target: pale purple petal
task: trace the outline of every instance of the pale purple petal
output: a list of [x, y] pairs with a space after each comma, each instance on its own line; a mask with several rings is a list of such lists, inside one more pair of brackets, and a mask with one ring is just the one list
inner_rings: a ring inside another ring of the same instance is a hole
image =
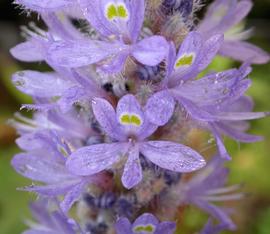
[[127, 234], [132, 233], [132, 231], [131, 226], [132, 228], [130, 221], [126, 218], [122, 217], [124, 218], [121, 218], [117, 220], [115, 225], [116, 233], [117, 234]]
[[174, 99], [169, 92], [165, 90], [154, 94], [154, 95], [149, 98], [145, 107], [145, 112], [146, 116], [149, 120], [151, 122], [157, 125], [161, 126], [166, 124], [169, 120], [173, 114], [175, 105], [175, 103]]
[[156, 231], [155, 230], [155, 234], [173, 234], [175, 232], [176, 228], [176, 224], [175, 222], [171, 222], [165, 221], [167, 222], [163, 222], [159, 224]]
[[97, 120], [105, 132], [110, 136], [115, 139], [116, 139], [120, 140], [124, 138], [124, 136], [120, 129], [119, 124], [117, 120], [115, 111], [109, 102], [104, 99], [99, 98], [95, 98], [93, 102], [92, 101], [92, 106], [94, 114]]
[[230, 57], [236, 60], [243, 61], [250, 61], [251, 63], [258, 64], [263, 64], [269, 62], [270, 58], [269, 53], [266, 52], [258, 47], [247, 42], [239, 41], [233, 41], [225, 40], [225, 41], [219, 51], [219, 53], [223, 56]]
[[195, 204], [202, 209], [213, 216], [215, 218], [221, 222], [227, 224], [229, 229], [235, 229], [235, 225], [230, 218], [226, 213], [225, 211], [224, 211], [220, 208], [205, 201], [201, 200], [202, 201], [197, 201]]
[[140, 152], [151, 161], [162, 168], [178, 172], [191, 172], [199, 169], [205, 166], [205, 160], [197, 152], [186, 146], [179, 144], [167, 141], [147, 141], [149, 142], [142, 143], [140, 147]]
[[26, 93], [26, 94], [38, 97], [48, 97], [61, 96], [64, 91], [69, 88], [72, 84], [72, 83], [66, 80], [62, 79], [54, 73], [43, 73], [35, 71], [21, 71], [16, 73], [12, 76], [12, 80], [15, 86], [22, 92]]
[[46, 185], [33, 185], [20, 188], [20, 190], [38, 193], [38, 194], [46, 196], [55, 196], [62, 195], [67, 193], [71, 190], [81, 182], [78, 178], [77, 180], [63, 181], [61, 181], [61, 183], [50, 184]]
[[127, 47], [122, 44], [114, 44], [106, 42], [98, 41], [84, 40], [79, 41], [60, 41], [52, 43], [47, 53], [48, 61], [55, 65], [74, 68], [75, 67], [80, 67], [85, 66], [96, 63], [104, 59], [109, 56], [115, 55], [119, 53]]
[[28, 62], [34, 62], [43, 61], [44, 59], [44, 50], [42, 46], [34, 39], [30, 39], [29, 41], [21, 43], [11, 49], [10, 52], [12, 56], [21, 61]]
[[80, 197], [85, 186], [86, 186], [85, 182], [82, 182], [76, 185], [66, 194], [65, 195], [63, 200], [60, 204], [60, 206], [63, 212], [66, 213], [67, 213], [74, 203], [79, 200]]
[[257, 119], [265, 117], [269, 115], [269, 112], [221, 112], [217, 115], [216, 115], [219, 120], [240, 121], [238, 120], [250, 120]]
[[16, 0], [15, 3], [25, 6], [28, 10], [29, 9], [40, 12], [49, 10], [51, 11], [60, 10], [70, 6], [77, 2], [74, 0], [53, 0], [55, 1], [49, 0], [38, 0], [40, 1], [32, 0]]
[[66, 164], [66, 166], [70, 172], [74, 173], [74, 174], [83, 176], [95, 174], [103, 170], [108, 169], [116, 162], [119, 160], [122, 155], [127, 151], [127, 147], [125, 143], [115, 143], [107, 144], [99, 144], [93, 145], [86, 147], [81, 148], [77, 150], [68, 157]]
[[143, 25], [145, 9], [145, 1], [143, 0], [131, 0], [130, 3], [131, 14], [130, 18], [129, 27], [131, 39], [133, 39], [133, 42], [135, 42], [138, 37], [141, 30], [142, 25]]
[[139, 155], [139, 150], [137, 145], [136, 145], [132, 147], [131, 147], [128, 152], [128, 158], [124, 168], [123, 174], [121, 179], [123, 184], [125, 188], [130, 189], [137, 185], [142, 179], [142, 169], [140, 164]]
[[163, 60], [164, 60], [168, 52], [168, 45], [169, 45], [165, 38], [160, 36], [154, 36], [144, 39], [135, 45], [133, 47], [132, 56], [136, 58], [136, 60], [145, 65], [152, 66], [154, 66], [158, 64]]
[[66, 170], [65, 166], [47, 157], [47, 158], [43, 155], [32, 153], [22, 153], [15, 155], [11, 162], [12, 165], [17, 172], [22, 175], [28, 178], [39, 181], [49, 183], [56, 183], [61, 181], [70, 179], [74, 178], [72, 175], [68, 174], [67, 170]]

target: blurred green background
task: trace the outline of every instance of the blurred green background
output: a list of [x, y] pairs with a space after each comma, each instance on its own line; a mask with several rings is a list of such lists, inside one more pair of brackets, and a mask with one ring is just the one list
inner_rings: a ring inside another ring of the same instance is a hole
[[[14, 8], [11, 1], [0, 0], [0, 7], [1, 11], [0, 18], [0, 124], [0, 234], [18, 234], [25, 229], [24, 220], [30, 217], [27, 205], [29, 201], [35, 199], [35, 195], [24, 192], [16, 191], [16, 188], [30, 184], [31, 181], [24, 179], [13, 171], [10, 165], [10, 161], [12, 157], [18, 150], [14, 143], [16, 136], [15, 130], [7, 125], [7, 120], [13, 117], [14, 112], [19, 111], [20, 103], [29, 103], [30, 99], [17, 91], [13, 87], [10, 81], [11, 74], [17, 70], [33, 68], [36, 69], [42, 69], [44, 65], [40, 64], [26, 64], [15, 61], [9, 54], [9, 48], [24, 40], [20, 37], [20, 26], [25, 25], [32, 20], [37, 22], [37, 16], [28, 17], [19, 10]], [[256, 120], [252, 122], [251, 132], [265, 137], [265, 141], [252, 144], [240, 144], [227, 139], [226, 142], [233, 159], [228, 165], [231, 169], [230, 183], [244, 183], [243, 190], [249, 194], [247, 198], [233, 204], [236, 208], [234, 219], [240, 228], [234, 233], [245, 234], [270, 234], [270, 122], [268, 118], [260, 120]], [[270, 52], [270, 32], [269, 28], [270, 20], [270, 0], [257, 0], [252, 11], [249, 15], [247, 22], [247, 27], [255, 27], [255, 33], [251, 41]], [[254, 99], [256, 104], [255, 109], [256, 111], [270, 110], [270, 64], [255, 66], [251, 76], [254, 84], [248, 92]], [[181, 231], [184, 234], [190, 234], [195, 232], [205, 219], [195, 208], [189, 208], [185, 213], [185, 217]], [[213, 63], [220, 68], [225, 68], [234, 64], [226, 59], [218, 59]]]

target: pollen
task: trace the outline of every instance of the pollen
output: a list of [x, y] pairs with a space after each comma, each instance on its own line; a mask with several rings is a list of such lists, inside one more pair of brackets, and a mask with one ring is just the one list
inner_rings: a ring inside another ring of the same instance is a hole
[[187, 54], [189, 55], [184, 55], [177, 60], [175, 64], [175, 68], [179, 68], [181, 67], [188, 66], [192, 65], [194, 59], [194, 55], [192, 54]]

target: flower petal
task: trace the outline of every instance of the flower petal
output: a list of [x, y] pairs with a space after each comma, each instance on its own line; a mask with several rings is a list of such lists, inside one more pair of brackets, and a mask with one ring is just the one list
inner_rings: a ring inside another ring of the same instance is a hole
[[72, 206], [79, 198], [82, 193], [83, 190], [86, 185], [85, 182], [82, 182], [76, 185], [66, 194], [65, 195], [63, 200], [60, 204], [60, 206], [63, 212], [66, 213], [67, 213]]
[[159, 224], [157, 229], [155, 233], [156, 234], [173, 234], [176, 229], [176, 223], [174, 222], [169, 222], [165, 221], [167, 222], [163, 222]]
[[126, 218], [121, 218], [117, 220], [115, 225], [116, 233], [117, 234], [123, 234], [132, 233], [131, 226], [131, 225], [130, 221]]
[[67, 171], [64, 165], [52, 160], [44, 155], [41, 155], [37, 153], [21, 153], [16, 155], [15, 155], [11, 162], [12, 165], [17, 172], [22, 175], [33, 180], [49, 183], [55, 183], [70, 179], [74, 179], [74, 176], [70, 175]]
[[223, 56], [230, 57], [236, 60], [243, 61], [248, 61], [255, 64], [264, 64], [269, 62], [270, 58], [269, 54], [258, 47], [247, 42], [239, 41], [233, 41], [225, 40], [225, 41], [219, 51], [219, 53]]
[[109, 56], [115, 55], [119, 53], [124, 50], [126, 46], [119, 44], [114, 44], [106, 42], [98, 41], [84, 40], [79, 41], [58, 41], [51, 44], [47, 53], [48, 61], [56, 65], [66, 67], [72, 67], [70, 68], [85, 66], [96, 63], [104, 59]]
[[142, 179], [142, 169], [140, 164], [139, 155], [139, 150], [137, 146], [134, 146], [129, 149], [128, 155], [128, 159], [125, 165], [122, 177], [122, 182], [125, 188], [130, 189], [137, 185]]
[[133, 56], [141, 63], [148, 66], [154, 66], [158, 64], [164, 59], [168, 52], [168, 45], [169, 45], [165, 38], [164, 38], [160, 36], [153, 36], [142, 40], [140, 42], [133, 46], [133, 50], [132, 55]]
[[115, 143], [107, 144], [103, 143], [105, 144], [100, 144], [92, 145], [88, 147], [84, 147], [79, 149], [70, 155], [66, 162], [66, 166], [68, 170], [77, 175], [85, 176], [88, 175], [92, 175], [97, 173], [103, 170], [108, 169], [116, 162], [120, 159], [121, 155], [127, 151], [127, 147], [125, 143]]
[[21, 61], [28, 62], [34, 62], [43, 61], [45, 57], [44, 56], [44, 50], [42, 46], [34, 39], [30, 39], [29, 41], [21, 43], [11, 49], [10, 52], [12, 55], [12, 56]]
[[54, 11], [58, 10], [63, 9], [66, 7], [68, 7], [75, 3], [75, 1], [73, 0], [59, 0], [55, 1], [47, 0], [38, 0], [40, 1], [32, 0], [16, 0], [15, 3], [25, 6], [25, 7], [34, 11], [43, 12], [41, 11], [46, 11], [51, 10], [49, 11]]
[[109, 102], [104, 99], [100, 98], [95, 98], [93, 102], [92, 101], [92, 106], [94, 114], [97, 120], [107, 134], [111, 137], [115, 139], [121, 140], [124, 137], [119, 126], [119, 123], [117, 122], [116, 115], [115, 111]]
[[197, 152], [186, 146], [179, 144], [167, 141], [150, 141], [143, 143], [140, 147], [140, 152], [151, 161], [162, 168], [178, 172], [191, 172], [199, 169], [205, 166], [205, 160]]
[[156, 93], [148, 99], [147, 103], [145, 107], [145, 112], [147, 117], [150, 121], [151, 122], [157, 125], [162, 126], [166, 124], [169, 120], [173, 114], [174, 110], [175, 104], [174, 98], [172, 97], [168, 91], [162, 91], [157, 93]]
[[14, 84], [20, 91], [32, 96], [39, 97], [48, 97], [61, 96], [64, 91], [69, 88], [72, 84], [71, 82], [62, 79], [54, 73], [43, 73], [35, 71], [21, 71], [16, 73], [12, 76], [12, 80]]

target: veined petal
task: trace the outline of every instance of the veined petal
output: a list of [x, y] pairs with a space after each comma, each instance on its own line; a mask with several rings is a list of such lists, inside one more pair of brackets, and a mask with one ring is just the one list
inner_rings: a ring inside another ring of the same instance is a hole
[[145, 107], [145, 112], [148, 119], [153, 123], [160, 126], [165, 125], [169, 120], [173, 114], [175, 105], [175, 103], [174, 99], [168, 91], [163, 91], [156, 93], [148, 99], [147, 103]]
[[164, 59], [168, 52], [169, 45], [165, 38], [160, 36], [153, 36], [142, 40], [133, 46], [133, 49], [132, 56], [141, 63], [148, 66], [154, 66], [158, 64]]
[[266, 112], [220, 112], [219, 115], [216, 115], [219, 120], [240, 121], [238, 120], [251, 120], [261, 118], [268, 116], [269, 116], [270, 113]]
[[17, 172], [22, 175], [33, 180], [34, 180], [47, 183], [55, 183], [70, 179], [74, 179], [73, 175], [69, 174], [64, 165], [45, 157], [44, 155], [38, 155], [33, 152], [34, 153], [22, 153], [15, 155], [11, 162], [12, 165]]
[[63, 212], [66, 213], [67, 213], [72, 206], [79, 198], [82, 193], [83, 190], [86, 184], [84, 183], [86, 182], [82, 182], [76, 185], [69, 191], [68, 192], [65, 196], [63, 200], [60, 204], [60, 206]]
[[32, 96], [39, 97], [48, 97], [61, 96], [64, 91], [71, 86], [72, 86], [72, 83], [66, 80], [61, 79], [61, 78], [54, 73], [44, 73], [33, 71], [21, 71], [16, 73], [12, 76], [12, 80], [14, 84], [20, 91]]
[[131, 37], [133, 40], [134, 43], [136, 39], [137, 39], [142, 27], [144, 19], [145, 7], [145, 1], [143, 0], [131, 0], [130, 3], [131, 14], [130, 17], [129, 28]]
[[108, 169], [116, 162], [120, 159], [120, 158], [127, 150], [127, 145], [124, 143], [115, 143], [107, 144], [98, 144], [87, 147], [80, 148], [69, 156], [66, 163], [68, 170], [77, 175], [85, 176], [88, 175], [92, 175], [97, 173], [103, 170]]
[[197, 152], [186, 146], [179, 144], [167, 141], [149, 141], [141, 144], [140, 149], [141, 153], [151, 161], [162, 168], [178, 172], [191, 172], [199, 169], [205, 166], [205, 160]]
[[131, 226], [131, 225], [130, 221], [126, 218], [122, 217], [124, 218], [121, 218], [117, 220], [115, 225], [116, 233], [119, 234], [123, 234], [132, 233]]
[[40, 1], [32, 0], [16, 0], [15, 3], [25, 6], [28, 10], [29, 9], [40, 12], [51, 10], [49, 11], [62, 10], [66, 8], [64, 7], [68, 7], [72, 5], [72, 4], [76, 4], [76, 1], [74, 0], [59, 0], [55, 1], [47, 0], [38, 0]]
[[30, 40], [19, 44], [11, 49], [10, 52], [14, 58], [15, 58], [21, 61], [28, 62], [34, 62], [43, 61], [45, 57], [44, 54], [44, 48], [34, 39], [30, 39]]
[[243, 61], [250, 61], [251, 63], [258, 64], [264, 64], [268, 62], [269, 62], [270, 58], [269, 54], [258, 47], [247, 42], [241, 41], [235, 41], [225, 40], [219, 51], [219, 53], [223, 56], [230, 57], [236, 60]]
[[108, 135], [115, 139], [121, 140], [124, 136], [118, 123], [115, 111], [109, 102], [104, 99], [100, 98], [95, 98], [93, 102], [92, 101], [92, 106], [94, 114], [97, 120], [104, 130]]
[[48, 61], [56, 65], [66, 67], [79, 67], [88, 65], [96, 63], [104, 59], [109, 56], [115, 56], [127, 47], [122, 44], [115, 44], [99, 41], [83, 40], [81, 41], [59, 41], [52, 43], [47, 53]]
[[129, 149], [127, 162], [126, 162], [123, 173], [122, 178], [122, 182], [125, 188], [130, 189], [137, 185], [142, 179], [142, 170], [139, 158], [139, 150], [137, 144]]

